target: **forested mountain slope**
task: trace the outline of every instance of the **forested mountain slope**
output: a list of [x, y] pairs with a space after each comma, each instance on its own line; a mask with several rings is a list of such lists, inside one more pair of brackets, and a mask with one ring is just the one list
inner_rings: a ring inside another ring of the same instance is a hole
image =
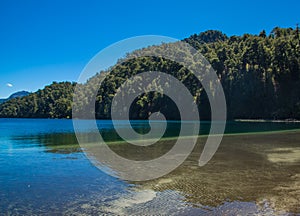
[[[208, 31], [183, 39], [202, 53], [211, 64], [216, 71], [224, 88], [227, 104], [228, 117], [232, 119], [236, 118], [269, 119], [284, 119], [291, 118], [300, 119], [300, 61], [299, 54], [300, 48], [299, 29], [281, 28], [276, 27], [268, 36], [264, 31], [257, 35], [245, 34], [241, 36], [233, 36], [229, 37], [218, 31]], [[110, 75], [106, 77], [98, 92], [96, 103], [96, 117], [100, 119], [109, 119], [111, 101], [117, 89], [125, 80], [134, 75], [146, 71], [160, 71], [171, 74], [184, 83], [193, 95], [200, 109], [201, 118], [209, 119], [210, 109], [205, 92], [200, 84], [194, 81], [192, 76], [188, 70], [177, 64], [166, 59], [155, 57], [141, 57], [123, 63], [113, 68]], [[75, 83], [64, 82], [55, 83], [27, 96], [10, 100], [0, 105], [0, 117], [27, 117], [50, 118], [66, 118], [71, 117], [72, 97]], [[168, 119], [179, 119], [178, 112], [172, 101], [165, 96], [152, 92], [138, 97], [131, 108], [131, 118], [136, 119], [146, 119], [152, 112], [160, 111], [166, 114]], [[107, 74], [106, 70], [91, 78], [86, 84], [79, 87], [90, 86], [86, 91], [98, 88], [98, 81]], [[82, 95], [82, 109], [90, 99], [89, 91]], [[163, 49], [167, 45], [155, 46], [155, 49]]]

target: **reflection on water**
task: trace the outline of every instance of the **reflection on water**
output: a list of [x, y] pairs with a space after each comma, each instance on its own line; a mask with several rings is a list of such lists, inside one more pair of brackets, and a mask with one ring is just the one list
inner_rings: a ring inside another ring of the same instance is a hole
[[[74, 135], [71, 121], [65, 120], [14, 120], [0, 119], [0, 214], [44, 214], [48, 213], [74, 215], [85, 214], [142, 215], [241, 215], [252, 214], [269, 215], [293, 213], [300, 213], [300, 135], [299, 131], [255, 134], [231, 135], [225, 136], [218, 151], [210, 162], [203, 167], [196, 166], [206, 138], [201, 136], [193, 152], [183, 164], [171, 173], [161, 178], [145, 182], [125, 182], [121, 180], [107, 175], [93, 166], [82, 153]], [[137, 160], [143, 160], [157, 157], [167, 152], [174, 145], [174, 140], [166, 139], [152, 146], [136, 148], [126, 143], [112, 144], [110, 148], [124, 157]], [[227, 133], [293, 129], [299, 128], [300, 123], [240, 123], [232, 122], [227, 125]], [[119, 138], [115, 136], [109, 121], [98, 122], [98, 126], [106, 138], [112, 141]], [[139, 132], [147, 132], [147, 122], [137, 121], [132, 126]], [[178, 133], [178, 122], [169, 125], [168, 137]], [[205, 134], [208, 130], [209, 123], [205, 123], [201, 128], [200, 133]]]

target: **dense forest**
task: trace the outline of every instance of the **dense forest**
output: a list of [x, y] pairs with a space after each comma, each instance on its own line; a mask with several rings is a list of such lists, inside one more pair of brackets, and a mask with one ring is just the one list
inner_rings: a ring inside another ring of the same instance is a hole
[[[228, 117], [232, 119], [240, 118], [253, 119], [300, 119], [300, 60], [299, 56], [300, 46], [299, 29], [275, 27], [268, 36], [264, 30], [257, 35], [245, 34], [241, 36], [227, 36], [221, 32], [212, 30], [193, 35], [183, 40], [202, 53], [216, 71], [221, 82], [226, 96]], [[199, 82], [196, 82], [189, 70], [178, 64], [160, 57], [137, 57], [137, 58], [122, 62], [109, 70], [100, 72], [83, 84], [77, 84], [82, 91], [79, 109], [83, 109], [93, 95], [93, 90], [100, 88], [96, 97], [96, 117], [100, 119], [109, 119], [112, 99], [120, 86], [130, 77], [142, 72], [151, 71], [161, 71], [172, 75], [182, 82], [190, 91], [199, 107], [201, 118], [210, 119], [210, 108], [205, 91]], [[0, 105], [0, 117], [31, 118], [70, 118], [72, 114], [72, 102], [75, 83], [66, 82], [54, 83], [24, 97], [13, 98]], [[170, 98], [155, 92], [139, 95], [131, 106], [130, 113], [132, 119], [146, 119], [152, 112], [160, 111], [166, 115], [167, 119], [179, 119], [178, 110]], [[144, 48], [149, 49], [164, 50], [168, 44]], [[99, 88], [99, 79], [103, 79], [102, 84]], [[135, 50], [131, 55], [140, 52]]]
[[73, 94], [75, 83], [65, 82], [58, 83], [54, 82], [51, 85], [47, 86], [43, 89], [36, 92], [23, 97], [17, 97], [9, 100], [0, 105], [0, 117], [36, 118], [70, 118], [72, 111], [72, 104]]

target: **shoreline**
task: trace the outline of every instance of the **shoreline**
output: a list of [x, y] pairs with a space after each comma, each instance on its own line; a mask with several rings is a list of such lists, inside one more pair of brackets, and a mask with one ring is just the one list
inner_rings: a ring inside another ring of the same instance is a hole
[[[238, 136], [244, 136], [251, 135], [249, 136], [259, 135], [263, 135], [280, 134], [285, 135], [291, 133], [299, 133], [300, 135], [300, 129], [290, 129], [288, 130], [268, 131], [258, 132], [238, 133], [233, 133], [223, 134], [223, 137]], [[68, 148], [77, 148], [79, 147], [80, 149], [84, 147], [85, 146], [81, 146], [77, 143], [78, 144], [57, 145], [51, 146], [52, 147], [61, 148], [63, 149], [67, 147]], [[110, 141], [104, 142], [108, 145], [113, 145], [128, 144], [128, 142], [123, 140], [119, 140], [121, 141]], [[161, 138], [158, 142], [165, 142], [172, 141], [178, 139], [178, 137], [163, 137], [165, 138]], [[90, 142], [92, 143], [87, 143], [83, 144], [86, 145], [90, 147], [94, 145], [98, 145], [98, 143]], [[203, 134], [205, 135], [200, 135], [196, 136], [198, 140], [198, 138], [204, 138], [208, 137], [208, 134]], [[186, 137], [181, 137], [181, 139], [192, 139], [196, 137], [194, 136], [184, 136]], [[210, 135], [213, 136], [221, 136], [216, 134], [214, 135]], [[152, 140], [148, 140], [146, 141], [150, 141]]]
[[262, 122], [277, 123], [299, 123], [300, 121], [300, 120], [294, 119], [287, 119], [279, 120], [263, 119], [233, 119], [235, 120], [230, 120], [228, 121], [243, 122]]
[[[300, 120], [290, 118], [292, 119], [280, 119], [276, 120], [268, 119], [227, 119], [226, 122], [254, 122], [261, 123], [300, 123]], [[19, 119], [26, 120], [75, 120], [92, 121], [96, 120], [97, 121], [113, 121], [110, 119], [81, 119], [63, 118], [16, 118], [4, 117], [0, 117], [0, 121], [1, 119], [6, 120], [15, 120]], [[128, 121], [146, 121], [149, 119], [132, 119]], [[167, 121], [174, 122], [183, 122], [180, 120], [169, 120]], [[211, 122], [211, 120], [200, 120], [200, 122]], [[119, 119], [121, 120], [116, 120], [119, 121], [124, 121], [124, 119]]]
[[[232, 136], [237, 136], [256, 135], [260, 135], [277, 134], [281, 134], [296, 133], [300, 133], [300, 129], [290, 129], [286, 130], [268, 131], [257, 132], [253, 132], [231, 133], [223, 134], [223, 137]], [[192, 136], [185, 136], [180, 138], [183, 139], [189, 139], [198, 137], [196, 138], [204, 138], [209, 136], [210, 135], [208, 134], [202, 134], [204, 135]], [[164, 137], [162, 138], [157, 142], [170, 141], [178, 139], [178, 137], [174, 137], [176, 136], [172, 137]], [[109, 145], [110, 144], [118, 144], [129, 143], [123, 140], [121, 141], [111, 141], [105, 142]], [[211, 134], [210, 136], [220, 136], [220, 134]], [[147, 141], [151, 141], [151, 138], [150, 140]]]

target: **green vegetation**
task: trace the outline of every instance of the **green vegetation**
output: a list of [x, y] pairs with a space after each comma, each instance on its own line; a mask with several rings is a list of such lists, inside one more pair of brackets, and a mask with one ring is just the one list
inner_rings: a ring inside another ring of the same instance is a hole
[[75, 83], [65, 82], [59, 83], [53, 82], [51, 85], [47, 86], [43, 89], [36, 92], [23, 97], [17, 97], [12, 99], [0, 105], [0, 117], [25, 118], [67, 118], [71, 117], [71, 107], [73, 96], [73, 92]]
[[[289, 118], [300, 119], [300, 60], [299, 55], [300, 47], [299, 30], [290, 28], [285, 29], [276, 27], [268, 36], [264, 30], [258, 35], [245, 34], [241, 36], [233, 36], [229, 37], [218, 31], [207, 31], [198, 35], [194, 35], [184, 40], [200, 51], [206, 58], [217, 72], [223, 86], [226, 98], [229, 118], [276, 119], [285, 119]], [[171, 61], [157, 57], [140, 57], [123, 62], [110, 70], [110, 74], [106, 77], [107, 71], [103, 71], [83, 84], [78, 85], [82, 90], [80, 105], [81, 110], [95, 96], [91, 93], [98, 88], [99, 79], [104, 79], [96, 97], [96, 117], [100, 119], [110, 119], [110, 113], [111, 101], [117, 90], [128, 78], [142, 72], [151, 71], [161, 71], [172, 75], [184, 83], [193, 95], [199, 107], [201, 118], [209, 119], [210, 113], [210, 108], [205, 92], [200, 84], [187, 69]], [[71, 117], [72, 94], [76, 83], [63, 82], [51, 84], [43, 89], [24, 97], [12, 99], [0, 105], [0, 117], [51, 118], [66, 118]], [[130, 114], [132, 119], [146, 119], [152, 112], [159, 111], [164, 113], [168, 119], [179, 119], [177, 108], [168, 97], [154, 92], [139, 96], [132, 105]], [[149, 49], [163, 50], [168, 44], [144, 48]], [[131, 55], [136, 55], [140, 51], [135, 51]]]

